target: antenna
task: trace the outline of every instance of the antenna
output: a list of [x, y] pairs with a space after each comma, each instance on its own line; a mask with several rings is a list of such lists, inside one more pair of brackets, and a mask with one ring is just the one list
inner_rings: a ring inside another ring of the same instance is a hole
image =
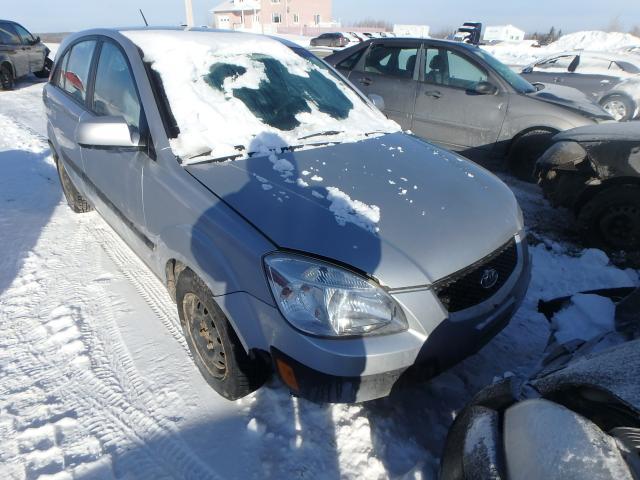
[[147, 25], [148, 27], [148, 23], [144, 14], [142, 10], [143, 9], [139, 9], [139, 11], [142, 17], [146, 27]]

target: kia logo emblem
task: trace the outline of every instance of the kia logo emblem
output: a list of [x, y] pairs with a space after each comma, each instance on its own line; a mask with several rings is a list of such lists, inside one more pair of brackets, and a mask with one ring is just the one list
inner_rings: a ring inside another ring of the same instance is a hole
[[499, 277], [498, 273], [495, 269], [492, 268], [484, 270], [480, 280], [480, 284], [483, 289], [489, 289], [495, 286], [498, 281]]

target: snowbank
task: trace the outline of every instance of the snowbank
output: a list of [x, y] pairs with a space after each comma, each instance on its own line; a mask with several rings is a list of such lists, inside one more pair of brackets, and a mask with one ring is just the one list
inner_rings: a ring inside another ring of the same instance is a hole
[[640, 46], [640, 38], [626, 33], [609, 33], [601, 31], [582, 31], [563, 36], [559, 40], [539, 49], [531, 46], [530, 42], [512, 43], [504, 43], [492, 46], [483, 46], [483, 48], [507, 65], [518, 66], [525, 66], [533, 63], [540, 59], [559, 52], [575, 50], [582, 50], [612, 52], [620, 52], [632, 46]]

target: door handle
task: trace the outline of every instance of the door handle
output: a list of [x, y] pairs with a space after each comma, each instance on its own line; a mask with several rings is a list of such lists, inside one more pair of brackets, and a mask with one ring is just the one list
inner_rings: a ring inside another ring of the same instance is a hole
[[364, 84], [362, 85], [368, 86], [372, 84], [373, 82], [370, 78], [366, 77], [362, 77], [364, 78], [359, 79], [359, 83]]
[[424, 95], [438, 99], [442, 96], [440, 92], [439, 91], [431, 90], [430, 91], [426, 91], [425, 90]]

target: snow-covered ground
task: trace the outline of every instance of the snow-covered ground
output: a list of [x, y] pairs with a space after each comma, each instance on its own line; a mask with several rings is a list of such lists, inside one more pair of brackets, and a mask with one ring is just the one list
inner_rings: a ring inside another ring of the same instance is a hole
[[560, 233], [566, 224], [565, 212], [550, 209], [535, 187], [506, 178], [521, 201], [535, 244], [531, 249], [534, 263], [532, 283], [525, 301], [508, 328], [478, 354], [427, 384], [417, 385], [390, 398], [361, 405], [319, 405], [291, 398], [277, 380], [245, 399], [232, 403], [221, 399], [198, 374], [182, 337], [175, 308], [164, 288], [96, 213], [74, 215], [65, 204], [48, 150], [41, 96], [42, 83], [20, 81], [15, 92], [0, 92], [0, 327], [0, 478], [34, 478], [45, 474], [57, 479], [80, 478], [328, 478], [435, 478], [446, 432], [457, 412], [476, 391], [508, 372], [527, 372], [536, 366], [547, 340], [549, 325], [536, 310], [537, 300], [595, 288], [638, 285], [638, 271], [615, 268], [601, 251], [580, 249]]

